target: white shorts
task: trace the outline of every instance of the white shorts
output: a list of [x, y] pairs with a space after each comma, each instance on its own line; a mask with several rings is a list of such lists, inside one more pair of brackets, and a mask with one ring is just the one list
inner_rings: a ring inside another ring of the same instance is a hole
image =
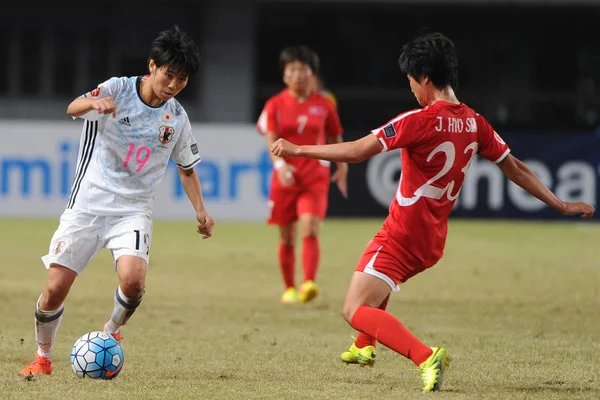
[[69, 268], [79, 275], [100, 249], [105, 248], [112, 251], [115, 269], [118, 258], [124, 255], [136, 256], [142, 258], [148, 264], [153, 225], [150, 216], [144, 214], [125, 216], [98, 216], [68, 209], [61, 216], [59, 226], [52, 238], [47, 255], [43, 256], [42, 260], [47, 268], [52, 264], [56, 264]]

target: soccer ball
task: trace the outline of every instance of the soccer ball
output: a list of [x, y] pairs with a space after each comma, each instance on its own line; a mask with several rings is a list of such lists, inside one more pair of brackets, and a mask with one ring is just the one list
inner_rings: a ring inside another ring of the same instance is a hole
[[124, 357], [122, 349], [120, 345], [112, 335], [102, 332], [91, 332], [85, 334], [78, 339], [73, 346], [70, 355], [70, 361], [72, 369], [77, 376], [82, 378], [86, 376], [95, 379], [111, 380], [115, 378], [121, 371], [124, 361]]

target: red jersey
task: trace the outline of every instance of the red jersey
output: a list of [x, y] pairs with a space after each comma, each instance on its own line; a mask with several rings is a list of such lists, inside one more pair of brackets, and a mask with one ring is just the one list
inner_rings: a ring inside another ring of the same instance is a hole
[[[297, 145], [312, 145], [327, 144], [326, 138], [334, 138], [342, 134], [343, 130], [336, 110], [331, 101], [320, 93], [314, 92], [302, 102], [298, 100], [286, 89], [267, 100], [257, 124], [258, 131], [262, 134], [270, 132]], [[330, 166], [329, 162], [303, 158], [294, 158], [284, 157], [285, 161], [295, 167], [294, 180], [297, 185], [307, 185], [319, 181], [325, 181], [329, 186], [330, 174]], [[273, 174], [272, 185], [279, 186], [277, 174]]]
[[485, 119], [466, 105], [438, 101], [430, 106], [401, 114], [372, 132], [382, 143], [385, 151], [402, 148], [402, 171], [396, 195], [389, 208], [389, 214], [382, 229], [373, 240], [391, 245], [409, 268], [419, 272], [434, 265], [442, 257], [447, 234], [447, 222], [472, 160], [478, 154], [497, 164], [509, 154], [510, 149]]

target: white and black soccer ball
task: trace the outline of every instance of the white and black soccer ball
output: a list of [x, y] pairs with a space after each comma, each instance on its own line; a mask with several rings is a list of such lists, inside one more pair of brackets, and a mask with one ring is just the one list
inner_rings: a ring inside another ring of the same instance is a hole
[[91, 332], [85, 334], [78, 339], [73, 346], [70, 355], [70, 360], [71, 366], [75, 374], [79, 377], [89, 377], [95, 379], [111, 380], [115, 378], [121, 371], [124, 361], [124, 357], [122, 349], [118, 341], [112, 335], [102, 332]]

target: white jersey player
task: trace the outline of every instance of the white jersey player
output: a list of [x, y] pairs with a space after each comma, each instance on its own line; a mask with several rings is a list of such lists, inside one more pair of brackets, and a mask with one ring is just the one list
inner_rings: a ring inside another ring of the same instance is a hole
[[173, 98], [156, 107], [149, 106], [140, 98], [140, 87], [147, 77], [113, 78], [103, 83], [96, 89], [83, 96], [92, 99], [111, 97], [117, 106], [115, 118], [97, 118], [101, 115], [95, 109], [82, 116], [86, 121], [83, 128], [75, 180], [67, 208], [97, 215], [118, 215], [136, 213], [151, 213], [154, 193], [157, 185], [164, 177], [169, 156], [183, 169], [190, 169], [200, 161], [198, 147], [192, 134], [188, 117], [182, 106]]
[[19, 372], [24, 375], [37, 374], [50, 374], [52, 370], [52, 346], [64, 311], [63, 304], [74, 281], [101, 248], [107, 248], [112, 252], [119, 283], [114, 299], [114, 308], [103, 329], [120, 341], [120, 330], [140, 304], [144, 291], [152, 232], [152, 206], [155, 190], [164, 177], [170, 158], [179, 166], [179, 175], [185, 190], [197, 213], [198, 231], [204, 239], [211, 236], [214, 222], [205, 210], [199, 180], [193, 168], [200, 160], [199, 149], [192, 134], [190, 122], [184, 109], [174, 98], [187, 84], [189, 77], [197, 71], [199, 66], [199, 54], [195, 43], [184, 33], [175, 27], [160, 33], [151, 46], [149, 61], [149, 75], [137, 77], [111, 78], [90, 92], [74, 100], [66, 110], [70, 116], [84, 119], [84, 123], [75, 177], [66, 209], [61, 217], [59, 226], [50, 242], [49, 253], [41, 258], [49, 272], [46, 286], [36, 304], [35, 319], [35, 334], [38, 347], [35, 360]]

